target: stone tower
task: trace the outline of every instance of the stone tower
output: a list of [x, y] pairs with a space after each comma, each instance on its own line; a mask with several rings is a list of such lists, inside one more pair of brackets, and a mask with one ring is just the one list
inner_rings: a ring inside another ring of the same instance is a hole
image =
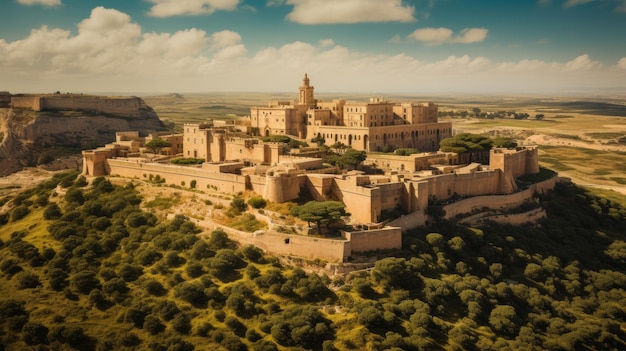
[[302, 81], [302, 86], [299, 87], [299, 98], [298, 105], [305, 105], [309, 107], [314, 107], [315, 103], [314, 96], [314, 87], [310, 86], [310, 82], [308, 77], [306, 72]]

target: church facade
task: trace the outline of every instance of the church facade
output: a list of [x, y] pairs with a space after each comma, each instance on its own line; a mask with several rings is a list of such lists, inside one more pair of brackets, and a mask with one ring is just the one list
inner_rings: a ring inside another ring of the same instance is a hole
[[318, 101], [314, 95], [314, 89], [306, 73], [298, 92], [298, 99], [293, 101], [271, 101], [266, 107], [252, 107], [250, 115], [251, 128], [262, 136], [277, 135], [288, 135], [307, 140], [316, 139], [329, 146], [339, 143], [357, 150], [376, 152], [404, 148], [412, 148], [422, 151], [437, 151], [441, 140], [452, 136], [451, 122], [438, 122], [438, 106], [433, 103], [416, 103], [410, 102], [396, 103], [380, 98], [371, 98], [367, 101], [363, 102], [338, 99], [330, 101]]

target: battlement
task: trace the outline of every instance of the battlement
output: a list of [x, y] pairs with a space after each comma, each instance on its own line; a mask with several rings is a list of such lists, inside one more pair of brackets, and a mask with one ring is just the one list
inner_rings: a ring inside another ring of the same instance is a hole
[[109, 114], [128, 115], [133, 116], [141, 114], [141, 110], [149, 109], [145, 102], [141, 99], [137, 97], [120, 97], [96, 96], [73, 94], [25, 95], [27, 94], [19, 94], [10, 97], [10, 107], [14, 109], [28, 109], [39, 112], [44, 111], [53, 111], [76, 110], [85, 111], [102, 114]]

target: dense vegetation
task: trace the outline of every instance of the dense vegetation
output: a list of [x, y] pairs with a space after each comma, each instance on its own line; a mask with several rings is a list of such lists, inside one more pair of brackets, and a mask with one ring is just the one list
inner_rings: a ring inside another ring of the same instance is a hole
[[164, 220], [140, 209], [141, 199], [131, 183], [122, 188], [101, 177], [88, 184], [74, 173], [60, 175], [11, 199], [0, 221], [0, 350], [49, 350], [66, 349], [89, 350], [191, 350], [209, 347], [218, 350], [355, 350], [410, 350], [433, 349], [466, 350], [548, 349], [553, 350], [600, 350], [625, 348], [626, 284], [626, 209], [618, 202], [597, 198], [571, 185], [559, 185], [555, 192], [540, 200], [551, 218], [539, 226], [511, 227], [490, 224], [478, 229], [441, 222], [405, 235], [405, 251], [378, 261], [373, 269], [335, 278], [305, 273], [302, 269], [285, 266], [252, 246], [238, 247], [219, 229], [202, 238], [199, 229], [182, 215]]

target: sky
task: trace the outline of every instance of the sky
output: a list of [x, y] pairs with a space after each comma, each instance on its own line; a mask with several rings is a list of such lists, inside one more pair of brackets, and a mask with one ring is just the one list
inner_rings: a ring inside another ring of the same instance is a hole
[[348, 92], [385, 94], [400, 93], [429, 94], [587, 94], [600, 95], [626, 92], [626, 0], [221, 0], [0, 0], [0, 89], [14, 93], [83, 92], [159, 93], [228, 92], [295, 92], [306, 72], [318, 93]]

